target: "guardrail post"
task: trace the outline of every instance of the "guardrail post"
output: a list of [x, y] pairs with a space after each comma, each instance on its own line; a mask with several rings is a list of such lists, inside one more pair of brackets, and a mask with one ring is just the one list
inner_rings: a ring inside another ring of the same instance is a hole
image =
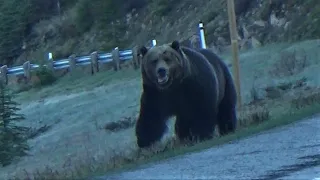
[[140, 66], [140, 64], [138, 54], [138, 48], [136, 45], [132, 50], [132, 57], [133, 57], [132, 61], [133, 67], [135, 70], [139, 68]]
[[71, 72], [75, 70], [76, 66], [76, 56], [77, 55], [73, 54], [69, 56], [69, 72]]
[[23, 67], [24, 75], [26, 82], [29, 82], [31, 78], [31, 65], [29, 61], [25, 61], [27, 62], [23, 63]]
[[52, 72], [54, 72], [54, 62], [52, 53], [48, 53], [48, 62], [46, 63], [47, 67], [48, 70]]
[[121, 69], [120, 64], [120, 56], [118, 47], [116, 47], [112, 52], [113, 66], [115, 71], [117, 71]]
[[7, 85], [8, 83], [8, 75], [7, 74], [8, 70], [7, 65], [3, 65], [2, 67], [1, 65], [0, 72], [0, 77], [1, 83], [3, 83]]
[[98, 57], [98, 53], [95, 51], [93, 52], [92, 52], [90, 56], [91, 58], [91, 64], [92, 74], [98, 73], [99, 71]]

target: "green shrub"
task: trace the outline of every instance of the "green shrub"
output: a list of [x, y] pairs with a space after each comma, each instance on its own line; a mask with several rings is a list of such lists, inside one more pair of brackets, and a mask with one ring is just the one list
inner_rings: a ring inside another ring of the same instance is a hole
[[127, 0], [120, 0], [116, 1], [110, 0], [95, 0], [94, 3], [90, 0], [79, 0], [77, 4], [76, 5], [76, 11], [77, 13], [76, 22], [79, 32], [85, 32], [91, 29], [91, 26], [96, 25], [102, 28], [106, 28], [106, 26], [110, 23], [117, 20], [119, 18], [121, 18], [124, 12], [124, 2]]
[[152, 7], [154, 10], [155, 15], [160, 16], [165, 16], [169, 14], [167, 13], [169, 13], [174, 9], [175, 5], [176, 5], [182, 0], [155, 0], [153, 1], [153, 5]]
[[51, 85], [57, 80], [57, 78], [51, 71], [44, 67], [39, 68], [36, 72], [36, 75], [39, 79], [39, 83], [34, 85], [37, 87]]
[[92, 11], [93, 11], [90, 1], [91, 0], [80, 0], [76, 5], [76, 9], [77, 15], [75, 20], [77, 29], [79, 32], [80, 33], [86, 32], [86, 31], [90, 30], [90, 29], [94, 22], [93, 15]]

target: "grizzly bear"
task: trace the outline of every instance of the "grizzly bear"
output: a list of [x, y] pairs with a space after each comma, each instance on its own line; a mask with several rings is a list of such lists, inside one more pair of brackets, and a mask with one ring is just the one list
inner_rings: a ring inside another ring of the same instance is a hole
[[212, 51], [205, 49], [201, 49], [197, 50], [181, 46], [178, 41], [174, 41], [170, 44], [156, 46], [149, 49], [144, 46], [140, 48], [141, 62], [141, 69], [143, 90], [140, 101], [140, 113], [135, 128], [138, 147], [142, 148], [150, 146], [161, 139], [167, 128], [166, 122], [171, 116], [176, 116], [175, 129], [175, 133], [179, 140], [184, 141], [197, 140], [202, 141], [212, 138], [214, 133], [215, 125], [219, 128], [220, 135], [225, 135], [235, 131], [237, 122], [236, 111], [236, 92], [233, 80], [226, 64], [216, 55]]

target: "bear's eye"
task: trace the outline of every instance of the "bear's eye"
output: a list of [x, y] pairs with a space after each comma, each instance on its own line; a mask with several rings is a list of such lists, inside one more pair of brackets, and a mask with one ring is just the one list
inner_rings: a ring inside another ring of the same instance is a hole
[[166, 62], [170, 62], [170, 58], [164, 58], [165, 63]]
[[159, 59], [155, 59], [151, 61], [151, 64], [156, 64], [158, 60]]

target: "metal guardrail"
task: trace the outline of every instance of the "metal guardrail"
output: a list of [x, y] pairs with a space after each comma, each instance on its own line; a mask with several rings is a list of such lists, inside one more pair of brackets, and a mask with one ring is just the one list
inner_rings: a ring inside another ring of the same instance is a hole
[[[8, 68], [10, 67], [5, 67], [5, 71], [1, 70], [0, 74], [2, 76], [4, 76], [4, 74], [9, 75], [22, 75], [22, 74], [26, 75], [26, 70], [22, 67], [25, 65], [22, 65], [14, 67]], [[88, 55], [84, 56], [79, 56], [74, 57], [73, 61], [73, 65], [78, 66], [84, 66], [92, 64], [92, 59], [91, 55]], [[52, 61], [52, 64], [50, 68], [54, 69], [52, 70], [57, 70], [61, 69], [70, 68], [70, 58], [66, 58], [60, 60]], [[126, 50], [120, 51], [116, 48], [118, 52], [118, 58], [117, 58], [119, 63], [120, 60], [120, 63], [134, 59], [134, 54], [133, 50]], [[96, 63], [110, 63], [114, 61], [112, 53], [98, 53], [96, 57]], [[199, 29], [201, 45], [202, 48], [206, 48], [206, 44], [205, 40], [203, 23], [201, 21], [199, 24]], [[28, 70], [32, 71], [37, 69], [41, 66], [39, 65], [30, 63]], [[152, 46], [156, 46], [156, 40], [152, 40]], [[49, 60], [52, 60], [52, 54], [50, 52], [49, 55]], [[0, 68], [3, 69], [4, 65]], [[48, 65], [42, 65], [46, 67]], [[2, 75], [1, 73], [2, 71], [3, 73]]]
[[[31, 77], [31, 72], [41, 67], [42, 66], [54, 71], [54, 70], [67, 69], [73, 70], [77, 66], [84, 66], [91, 65], [92, 70], [92, 74], [99, 72], [99, 64], [104, 64], [109, 63], [113, 64], [114, 71], [121, 69], [120, 64], [126, 61], [132, 61], [132, 64], [135, 69], [139, 68], [140, 61], [138, 55], [137, 48], [130, 50], [126, 50], [120, 51], [117, 47], [110, 53], [99, 53], [95, 52], [89, 55], [83, 56], [77, 56], [73, 55], [68, 58], [58, 60], [54, 60], [51, 53], [48, 54], [48, 64], [44, 65], [33, 64], [28, 61], [22, 65], [14, 67], [9, 67], [6, 65], [0, 66], [0, 80], [3, 82], [8, 83], [8, 76], [12, 76], [23, 75], [29, 81]], [[199, 29], [201, 45], [201, 48], [206, 48], [203, 23], [201, 21], [199, 24]], [[157, 43], [156, 40], [152, 40], [151, 46], [156, 46]]]
[[[53, 68], [56, 70], [62, 69], [69, 68], [70, 65], [69, 62], [71, 60], [67, 59], [63, 59], [59, 60], [53, 61]], [[85, 66], [91, 64], [91, 59], [90, 55], [85, 55], [87, 56], [81, 56], [75, 57], [75, 61], [77, 66]], [[100, 63], [109, 63], [113, 61], [112, 54], [113, 53], [101, 53], [97, 55], [98, 61]], [[120, 61], [127, 61], [132, 59], [133, 57], [133, 55], [132, 50], [125, 50], [123, 51], [119, 51], [119, 57]], [[22, 65], [20, 66], [12, 67], [7, 69], [7, 75], [19, 75], [24, 74], [24, 70]], [[31, 69], [29, 70], [35, 70], [37, 69], [41, 66], [37, 64], [30, 64]], [[46, 66], [48, 65], [44, 65], [42, 66]]]

